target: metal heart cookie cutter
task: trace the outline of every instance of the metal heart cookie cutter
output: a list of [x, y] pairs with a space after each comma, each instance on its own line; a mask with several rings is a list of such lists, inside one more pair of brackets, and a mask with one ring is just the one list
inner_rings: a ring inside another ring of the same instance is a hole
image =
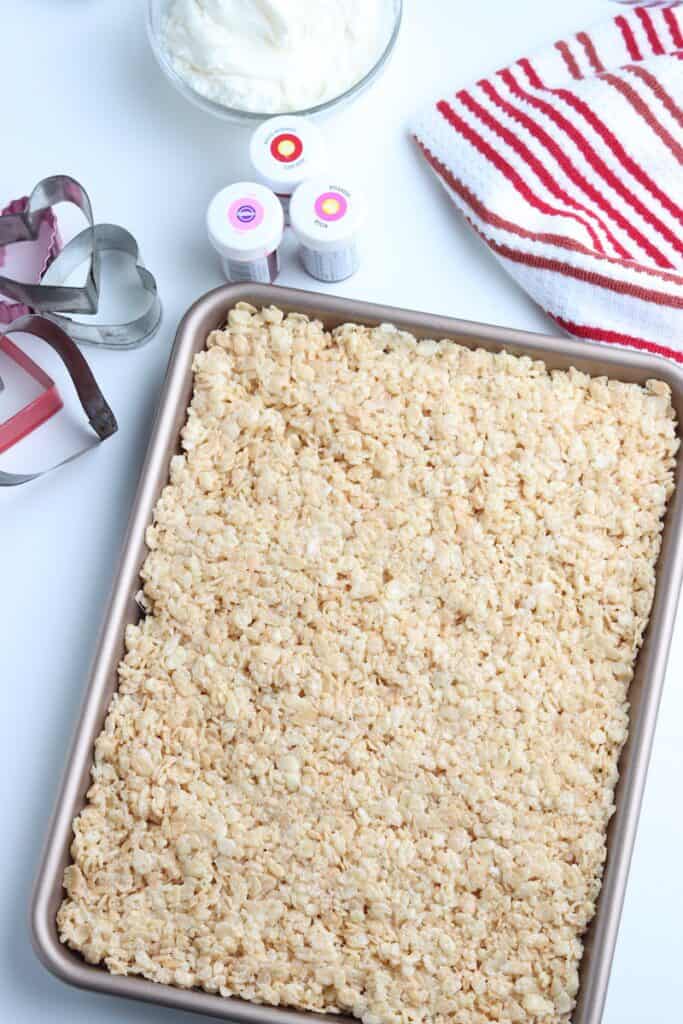
[[[0, 216], [0, 247], [20, 242], [36, 241], [44, 218], [54, 206], [64, 202], [73, 205], [83, 213], [88, 226], [66, 244], [49, 263], [39, 283], [24, 283], [0, 274], [0, 293], [34, 313], [40, 313], [57, 323], [77, 342], [113, 349], [134, 348], [151, 339], [158, 329], [161, 318], [161, 306], [155, 279], [142, 264], [136, 240], [126, 229], [112, 224], [95, 224], [90, 199], [82, 185], [68, 175], [59, 175], [42, 179], [22, 206]], [[98, 311], [101, 275], [101, 253], [113, 251], [121, 253], [133, 261], [142, 288], [148, 295], [147, 307], [141, 315], [125, 323], [89, 324], [73, 320], [64, 313], [94, 315]], [[79, 286], [65, 285], [72, 272], [87, 261], [88, 267], [85, 283]]]
[[[161, 305], [154, 276], [143, 266], [135, 238], [123, 227], [111, 224], [95, 224], [90, 199], [82, 185], [67, 175], [58, 175], [43, 179], [28, 197], [11, 202], [0, 214], [0, 323], [9, 325], [0, 335], [0, 351], [43, 388], [41, 395], [0, 425], [0, 452], [5, 451], [38, 427], [63, 407], [55, 382], [6, 336], [15, 333], [30, 334], [50, 345], [65, 364], [98, 441], [104, 440], [117, 430], [116, 420], [75, 342], [113, 349], [132, 349], [153, 338], [161, 322]], [[99, 311], [102, 253], [117, 252], [131, 261], [147, 301], [143, 313], [124, 323], [86, 323], [66, 314], [93, 315]], [[6, 270], [8, 246], [29, 242], [37, 246], [31, 281], [21, 281]], [[63, 247], [53, 207], [65, 202], [79, 208], [88, 225]], [[0, 471], [0, 487], [11, 487], [30, 482], [81, 456], [85, 448], [43, 472], [22, 474]], [[75, 270], [87, 262], [86, 282], [77, 286], [66, 283]]]
[[[4, 334], [19, 333], [29, 334], [47, 343], [59, 356], [66, 367], [76, 390], [79, 399], [98, 441], [103, 441], [117, 431], [118, 427], [114, 414], [105, 399], [83, 355], [70, 337], [58, 325], [44, 317], [30, 314], [15, 321]], [[36, 473], [22, 474], [0, 471], [0, 487], [12, 487], [30, 482], [78, 458], [93, 446], [89, 445], [46, 470]], [[0, 433], [17, 429], [17, 424], [12, 420], [0, 425]], [[52, 380], [45, 375], [41, 381], [48, 390]]]

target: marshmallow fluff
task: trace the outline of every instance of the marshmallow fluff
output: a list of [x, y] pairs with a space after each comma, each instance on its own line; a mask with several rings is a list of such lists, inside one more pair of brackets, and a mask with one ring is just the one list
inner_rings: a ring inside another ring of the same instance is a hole
[[306, 109], [331, 100], [348, 90], [370, 71], [381, 55], [389, 39], [391, 5], [385, 0], [268, 0], [172, 0], [164, 27], [165, 45], [169, 59], [179, 75], [200, 94], [226, 107], [261, 113], [282, 113]]

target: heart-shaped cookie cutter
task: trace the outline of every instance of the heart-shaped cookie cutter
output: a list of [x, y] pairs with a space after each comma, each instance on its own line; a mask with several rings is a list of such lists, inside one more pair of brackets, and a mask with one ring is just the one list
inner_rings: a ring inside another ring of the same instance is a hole
[[[88, 194], [81, 184], [65, 174], [43, 179], [32, 191], [25, 209], [0, 215], [0, 246], [26, 241], [36, 241], [42, 217], [53, 207], [61, 203], [70, 203], [82, 211], [88, 226], [71, 240], [52, 261], [39, 284], [26, 284], [0, 274], [0, 293], [51, 319], [70, 334], [73, 339], [81, 343], [116, 349], [137, 347], [153, 337], [161, 321], [161, 305], [155, 278], [142, 264], [136, 239], [127, 231], [116, 225], [94, 223], [92, 207]], [[118, 251], [133, 260], [142, 287], [149, 297], [146, 309], [141, 315], [126, 323], [102, 324], [87, 324], [63, 315], [67, 313], [93, 315], [98, 311], [101, 274], [101, 252]], [[78, 286], [64, 284], [74, 270], [87, 261], [88, 266], [85, 284]]]
[[[37, 250], [32, 263], [32, 269], [35, 273], [36, 279], [34, 283], [38, 284], [50, 264], [62, 248], [61, 236], [53, 210], [49, 208], [38, 219], [36, 245]], [[30, 204], [30, 197], [26, 196], [12, 201], [0, 211], [0, 218], [16, 215], [26, 214]], [[0, 322], [8, 323], [6, 306], [9, 307], [9, 303], [5, 304], [0, 299]], [[0, 244], [0, 268], [6, 265], [6, 247]]]
[[[37, 315], [29, 315], [16, 320], [4, 334], [23, 333], [29, 334], [47, 343], [61, 358], [72, 380], [81, 404], [99, 441], [103, 441], [117, 431], [118, 427], [114, 414], [105, 399], [84, 357], [70, 336], [51, 320]], [[19, 474], [0, 471], [0, 487], [12, 487], [30, 482], [76, 459], [91, 447], [80, 450], [48, 469], [30, 474]]]
[[142, 314], [125, 323], [90, 324], [61, 315], [61, 311], [51, 310], [46, 315], [65, 330], [79, 343], [114, 349], [128, 349], [137, 347], [153, 337], [159, 327], [162, 309], [155, 278], [142, 264], [137, 241], [132, 234], [122, 227], [112, 224], [97, 224], [74, 237], [51, 263], [43, 279], [42, 287], [49, 288], [53, 279], [64, 280], [94, 253], [98, 259], [103, 252], [117, 252], [132, 260], [141, 286], [148, 296], [146, 308]]
[[[7, 420], [0, 422], [0, 454], [21, 440], [61, 409], [63, 405], [58, 389], [50, 377], [20, 349], [6, 337], [0, 335], [0, 349], [6, 357], [41, 386], [40, 394]], [[28, 243], [31, 247], [28, 257], [24, 256], [22, 266], [32, 283], [38, 284], [61, 248], [62, 242], [55, 215], [51, 208], [37, 216], [37, 237], [34, 243]], [[0, 325], [8, 325], [17, 319], [30, 313], [30, 309], [24, 304], [5, 300], [0, 294]], [[30, 201], [28, 195], [8, 202], [0, 212], [0, 216], [25, 214], [28, 210]], [[7, 246], [0, 246], [0, 268], [6, 267], [8, 254]], [[5, 388], [0, 377], [0, 393]]]
[[17, 302], [21, 303], [38, 313], [61, 312], [92, 314], [97, 312], [98, 305], [100, 274], [100, 258], [94, 244], [94, 222], [91, 202], [85, 190], [76, 180], [64, 175], [58, 175], [41, 180], [30, 195], [25, 210], [0, 216], [0, 246], [21, 242], [37, 240], [42, 218], [48, 210], [61, 203], [68, 203], [77, 207], [84, 215], [88, 224], [85, 233], [90, 239], [90, 260], [85, 285], [79, 286], [28, 284], [0, 275], [0, 292]]

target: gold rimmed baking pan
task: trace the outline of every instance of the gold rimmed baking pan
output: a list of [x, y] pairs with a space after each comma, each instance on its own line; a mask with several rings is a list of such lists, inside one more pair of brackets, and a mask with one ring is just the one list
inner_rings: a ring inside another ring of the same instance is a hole
[[[668, 382], [679, 422], [683, 422], [683, 369], [656, 356], [557, 337], [545, 336], [276, 287], [243, 284], [222, 287], [201, 298], [187, 313], [178, 331], [109, 606], [36, 884], [31, 913], [34, 948], [48, 969], [67, 983], [102, 993], [136, 999], [234, 1021], [268, 1024], [306, 1024], [317, 1014], [263, 1006], [192, 990], [188, 991], [136, 978], [110, 975], [103, 967], [93, 966], [59, 942], [55, 916], [63, 898], [62, 873], [69, 862], [73, 820], [83, 807], [89, 785], [94, 743], [117, 685], [117, 668], [124, 652], [124, 628], [141, 617], [134, 597], [140, 587], [139, 572], [146, 555], [145, 532], [161, 490], [167, 482], [170, 457], [179, 449], [179, 438], [192, 392], [192, 363], [195, 353], [204, 347], [209, 333], [225, 323], [228, 312], [239, 300], [309, 314], [331, 329], [347, 321], [375, 325], [389, 322], [420, 337], [452, 339], [463, 345], [542, 358], [550, 369], [577, 368], [589, 374], [642, 384], [653, 377]], [[617, 808], [608, 833], [608, 860], [597, 912], [586, 937], [578, 1005], [572, 1024], [600, 1024], [602, 1015], [655, 728], [683, 571], [683, 487], [678, 486], [667, 513], [651, 618], [630, 691], [631, 719], [629, 740], [622, 755], [616, 799]], [[679, 454], [676, 477], [679, 485], [683, 455]]]

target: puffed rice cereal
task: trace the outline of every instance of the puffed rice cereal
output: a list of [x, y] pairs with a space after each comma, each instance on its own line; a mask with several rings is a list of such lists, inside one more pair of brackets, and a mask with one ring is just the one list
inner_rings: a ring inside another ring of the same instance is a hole
[[304, 316], [239, 304], [196, 359], [194, 393], [183, 438], [147, 536], [149, 552], [143, 572], [146, 617], [128, 629], [119, 685], [97, 745], [87, 806], [76, 820], [59, 926], [63, 942], [112, 972], [262, 1003], [353, 1014], [368, 1024], [567, 1024], [575, 1004], [582, 943], [600, 888], [620, 752], [628, 731], [628, 687], [651, 607], [664, 512], [672, 491], [677, 428], [667, 386], [655, 380], [641, 386], [548, 369], [539, 361], [416, 339], [387, 325], [373, 329], [347, 324], [330, 333]]

